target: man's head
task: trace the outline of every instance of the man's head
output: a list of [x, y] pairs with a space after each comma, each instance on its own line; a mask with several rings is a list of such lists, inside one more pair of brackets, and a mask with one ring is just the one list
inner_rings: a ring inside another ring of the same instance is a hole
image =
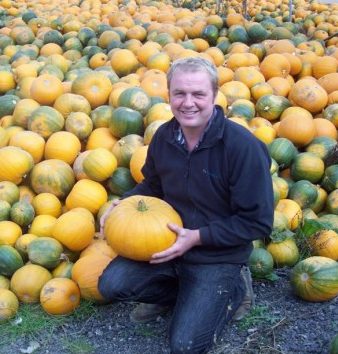
[[178, 72], [189, 72], [193, 73], [194, 72], [203, 71], [207, 73], [211, 84], [214, 95], [216, 97], [218, 89], [218, 73], [216, 67], [209, 61], [203, 58], [199, 57], [190, 57], [188, 58], [179, 59], [173, 62], [167, 74], [168, 88], [170, 92], [170, 86], [173, 76]]
[[169, 100], [172, 112], [184, 131], [193, 131], [197, 134], [201, 133], [207, 124], [213, 112], [215, 99], [218, 88], [217, 69], [208, 61], [201, 58], [186, 58], [175, 61], [168, 73]]

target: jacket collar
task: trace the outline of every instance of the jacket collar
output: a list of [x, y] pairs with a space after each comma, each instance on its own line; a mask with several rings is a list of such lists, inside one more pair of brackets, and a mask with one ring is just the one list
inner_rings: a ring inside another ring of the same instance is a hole
[[[198, 148], [208, 147], [214, 145], [218, 140], [223, 139], [224, 128], [226, 119], [222, 107], [215, 105], [214, 112], [203, 134], [199, 143]], [[169, 136], [167, 137], [167, 141], [173, 144], [180, 144], [184, 143], [184, 136], [182, 141], [181, 133], [183, 135], [181, 128], [178, 122], [174, 116], [170, 123], [171, 128]]]

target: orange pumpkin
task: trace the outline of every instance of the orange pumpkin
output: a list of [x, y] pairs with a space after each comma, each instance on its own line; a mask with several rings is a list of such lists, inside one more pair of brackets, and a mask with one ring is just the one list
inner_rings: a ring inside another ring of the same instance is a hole
[[74, 263], [72, 270], [72, 279], [76, 282], [80, 289], [81, 297], [84, 299], [95, 301], [103, 301], [103, 298], [98, 289], [98, 279], [102, 272], [108, 265], [111, 262], [112, 258], [105, 255], [99, 254], [93, 254], [82, 257]]
[[148, 145], [138, 147], [133, 153], [130, 160], [130, 171], [133, 178], [137, 183], [141, 183], [144, 178], [144, 177], [141, 170], [145, 162], [147, 154], [148, 149]]
[[307, 79], [303, 78], [305, 79], [298, 80], [291, 88], [289, 95], [289, 99], [293, 105], [302, 107], [312, 113], [316, 113], [322, 110], [327, 104], [328, 100], [328, 96], [326, 92], [319, 83], [318, 83], [312, 79]]
[[60, 79], [53, 75], [47, 74], [42, 74], [42, 75], [34, 79], [31, 86], [30, 91], [31, 98], [38, 102], [39, 104], [44, 105], [52, 105], [59, 96], [63, 94], [63, 88], [62, 83]]
[[45, 283], [41, 290], [40, 295], [40, 302], [42, 307], [48, 314], [55, 315], [66, 315], [71, 313], [79, 306], [80, 302], [80, 292], [79, 288], [76, 283], [72, 280], [67, 278], [54, 278]]

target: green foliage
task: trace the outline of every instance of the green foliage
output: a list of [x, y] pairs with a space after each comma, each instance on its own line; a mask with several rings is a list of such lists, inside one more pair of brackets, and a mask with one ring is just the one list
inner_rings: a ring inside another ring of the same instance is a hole
[[[91, 302], [82, 300], [80, 305], [74, 313], [68, 316], [53, 316], [45, 313], [40, 304], [20, 304], [18, 312], [15, 318], [9, 321], [0, 324], [0, 353], [2, 353], [2, 347], [21, 338], [31, 341], [38, 339], [46, 344], [53, 340], [53, 335], [56, 330], [61, 327], [66, 326], [74, 321], [84, 321], [94, 314], [97, 311], [95, 305]], [[88, 351], [76, 351], [76, 353], [91, 353]], [[65, 336], [72, 334], [65, 330]]]
[[[332, 226], [328, 223], [319, 221], [314, 219], [305, 219], [303, 223], [297, 228], [295, 235], [295, 240], [300, 252], [300, 260], [307, 258], [311, 256], [311, 248], [309, 244], [309, 238], [318, 232], [322, 230], [331, 230]], [[338, 231], [337, 229], [332, 229], [336, 232]]]
[[272, 326], [279, 322], [282, 319], [273, 314], [270, 309], [266, 306], [254, 306], [246, 317], [243, 318], [238, 324], [238, 328], [241, 330], [247, 330], [251, 328], [256, 327], [259, 325], [267, 325]]

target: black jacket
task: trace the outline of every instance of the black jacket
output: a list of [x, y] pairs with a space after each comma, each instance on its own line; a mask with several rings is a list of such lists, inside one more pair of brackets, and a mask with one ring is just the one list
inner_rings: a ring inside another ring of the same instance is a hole
[[136, 194], [154, 196], [164, 199], [180, 214], [185, 228], [200, 230], [202, 245], [194, 247], [182, 256], [186, 261], [194, 263], [229, 263], [246, 264], [252, 249], [252, 241], [269, 235], [272, 229], [274, 208], [272, 181], [270, 173], [270, 157], [264, 144], [245, 128], [225, 118], [222, 108], [216, 105], [217, 113], [198, 147], [190, 153], [184, 146], [178, 143], [174, 135], [179, 125], [175, 118], [162, 125], [154, 135], [148, 150], [146, 162], [142, 170], [145, 179], [133, 189], [127, 192], [124, 197]]

